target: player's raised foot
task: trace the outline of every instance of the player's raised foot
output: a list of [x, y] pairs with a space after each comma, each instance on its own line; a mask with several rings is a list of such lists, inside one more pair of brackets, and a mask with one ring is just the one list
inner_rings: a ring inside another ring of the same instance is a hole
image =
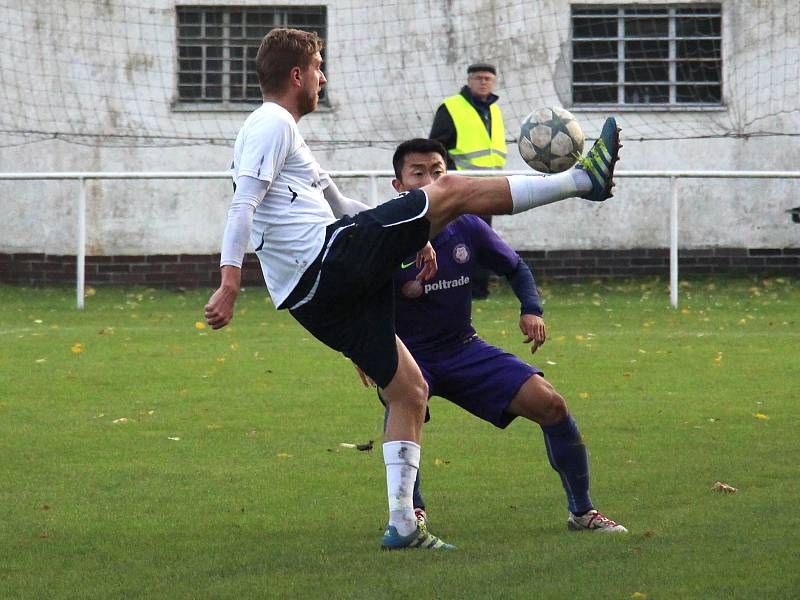
[[419, 508], [415, 508], [414, 511], [417, 522], [419, 523], [421, 522], [427, 529], [428, 525], [428, 521], [425, 509]]
[[596, 510], [592, 510], [581, 516], [576, 516], [570, 512], [567, 524], [569, 529], [575, 531], [589, 531], [609, 533], [626, 533], [629, 531], [623, 526], [615, 522]]
[[614, 167], [619, 158], [619, 134], [620, 130], [617, 126], [615, 118], [609, 117], [605, 122], [600, 135], [586, 155], [578, 160], [575, 168], [586, 172], [592, 182], [592, 189], [581, 197], [590, 200], [600, 202], [612, 197]]
[[434, 549], [451, 550], [456, 548], [455, 546], [444, 542], [439, 538], [431, 534], [427, 529], [426, 525], [417, 519], [417, 530], [406, 536], [401, 536], [393, 525], [388, 525], [382, 540], [382, 548], [386, 550], [408, 549], [412, 548], [427, 549]]

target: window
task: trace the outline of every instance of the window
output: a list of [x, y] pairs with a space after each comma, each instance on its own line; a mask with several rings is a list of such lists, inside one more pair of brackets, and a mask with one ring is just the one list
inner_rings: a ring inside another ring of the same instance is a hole
[[675, 106], [722, 105], [721, 5], [695, 5], [690, 7], [654, 5], [629, 7], [588, 6], [572, 5], [572, 80], [573, 104], [577, 106], [604, 104], [643, 106], [660, 105]]
[[[198, 6], [177, 6], [178, 81], [178, 101], [182, 103], [228, 108], [242, 107], [260, 102], [261, 96], [255, 65], [255, 58], [263, 36], [275, 27], [292, 27], [316, 32], [324, 41], [326, 32], [326, 8], [322, 6], [270, 6], [266, 7]], [[324, 88], [320, 98], [324, 101]]]

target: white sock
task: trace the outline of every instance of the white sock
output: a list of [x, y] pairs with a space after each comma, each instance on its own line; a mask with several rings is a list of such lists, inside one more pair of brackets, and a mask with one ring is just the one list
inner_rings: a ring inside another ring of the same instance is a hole
[[538, 175], [534, 176], [522, 175], [511, 176], [507, 177], [510, 185], [513, 207], [512, 214], [518, 213], [591, 191], [592, 183], [586, 172], [580, 169], [572, 168], [565, 172], [549, 175]]
[[389, 524], [394, 526], [400, 535], [406, 536], [415, 531], [417, 527], [412, 498], [415, 480], [419, 466], [421, 450], [419, 445], [410, 441], [392, 441], [383, 444], [384, 461], [386, 466], [389, 510]]

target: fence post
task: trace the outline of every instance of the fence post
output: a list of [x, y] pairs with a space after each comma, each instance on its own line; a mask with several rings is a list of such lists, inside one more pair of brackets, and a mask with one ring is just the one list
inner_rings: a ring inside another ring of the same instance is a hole
[[373, 174], [369, 175], [370, 195], [370, 204], [372, 207], [376, 207], [378, 203], [377, 177]]
[[86, 179], [80, 176], [79, 180], [80, 188], [78, 210], [77, 252], [76, 265], [76, 280], [77, 309], [84, 309], [85, 283], [85, 255], [86, 233]]
[[670, 232], [670, 301], [673, 308], [678, 308], [678, 193], [677, 176], [670, 177], [671, 189]]

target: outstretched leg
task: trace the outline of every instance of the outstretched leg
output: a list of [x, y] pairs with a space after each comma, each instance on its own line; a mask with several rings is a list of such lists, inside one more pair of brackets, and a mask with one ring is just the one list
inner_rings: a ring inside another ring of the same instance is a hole
[[619, 145], [619, 131], [614, 118], [608, 118], [598, 139], [587, 155], [574, 167], [566, 172], [553, 175], [541, 175], [479, 178], [454, 175], [444, 175], [431, 184], [422, 188], [428, 196], [429, 206], [426, 216], [431, 224], [431, 237], [435, 236], [447, 223], [463, 214], [469, 213], [481, 215], [514, 214], [571, 197], [581, 197], [595, 201], [602, 201], [612, 196], [614, 166], [618, 160]]

